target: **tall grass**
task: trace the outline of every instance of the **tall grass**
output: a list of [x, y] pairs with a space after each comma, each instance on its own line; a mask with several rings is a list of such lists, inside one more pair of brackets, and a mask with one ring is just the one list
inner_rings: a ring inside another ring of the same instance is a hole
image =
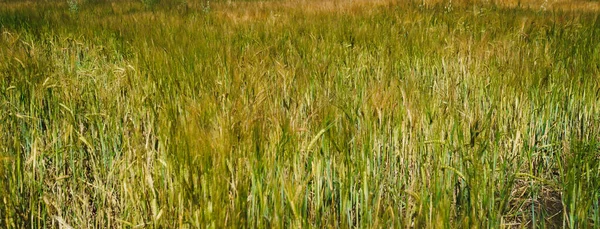
[[150, 8], [142, 2], [80, 1], [75, 11], [66, 4], [3, 2], [0, 13], [0, 228], [111, 228], [152, 227], [163, 228], [230, 227], [287, 228], [291, 227], [460, 228], [553, 227], [600, 228], [600, 20], [597, 12], [553, 9], [506, 7], [499, 3], [453, 3], [339, 1], [313, 2], [157, 2]]

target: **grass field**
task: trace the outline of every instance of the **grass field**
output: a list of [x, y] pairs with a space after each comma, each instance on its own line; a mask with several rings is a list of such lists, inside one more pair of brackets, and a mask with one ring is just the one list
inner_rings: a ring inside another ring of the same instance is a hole
[[36, 1], [0, 0], [0, 228], [423, 228], [600, 228], [600, 1], [468, 0], [382, 0], [180, 1], [155, 0], [107, 1], [98, 0]]

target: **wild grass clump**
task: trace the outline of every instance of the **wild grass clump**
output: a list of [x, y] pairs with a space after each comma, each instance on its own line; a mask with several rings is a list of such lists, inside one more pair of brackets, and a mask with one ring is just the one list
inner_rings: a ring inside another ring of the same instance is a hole
[[189, 1], [177, 3], [159, 1], [151, 8], [142, 1], [80, 1], [75, 14], [67, 2], [60, 4], [9, 1], [0, 3], [0, 69], [0, 228], [101, 228], [164, 227], [168, 228], [233, 227], [282, 228], [294, 227], [467, 228], [549, 227], [600, 228], [600, 20], [597, 12], [576, 7], [539, 9], [530, 0], [527, 7], [515, 7], [511, 1], [488, 3], [454, 1], [450, 10], [447, 2], [341, 1], [266, 1], [221, 2]]

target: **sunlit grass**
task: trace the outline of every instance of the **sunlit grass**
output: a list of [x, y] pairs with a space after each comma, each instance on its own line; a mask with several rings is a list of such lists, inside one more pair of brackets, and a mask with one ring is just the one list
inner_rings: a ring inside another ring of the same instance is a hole
[[[0, 30], [0, 227], [17, 228], [107, 228], [156, 227], [160, 228], [231, 227], [287, 228], [291, 227], [460, 228], [554, 227], [600, 228], [600, 22], [592, 7], [541, 7], [544, 2], [524, 1], [521, 7], [510, 1], [444, 1], [276, 1], [212, 2], [161, 1], [110, 2], [89, 0], [75, 2], [79, 5], [0, 1]], [[578, 6], [585, 3], [561, 1], [562, 5]]]

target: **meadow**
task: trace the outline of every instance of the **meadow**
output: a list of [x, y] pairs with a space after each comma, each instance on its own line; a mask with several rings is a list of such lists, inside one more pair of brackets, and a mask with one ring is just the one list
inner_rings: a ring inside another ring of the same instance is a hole
[[257, 1], [131, 0], [121, 1], [97, 0], [34, 1], [0, 0], [0, 228], [600, 228], [600, 1], [531, 0], [287, 0]]

